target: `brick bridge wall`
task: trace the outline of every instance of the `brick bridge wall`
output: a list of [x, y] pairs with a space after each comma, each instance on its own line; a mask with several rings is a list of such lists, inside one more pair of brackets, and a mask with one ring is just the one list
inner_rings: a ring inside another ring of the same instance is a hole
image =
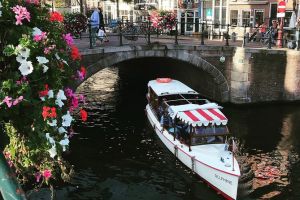
[[[199, 68], [207, 72], [207, 75], [212, 77], [215, 84], [210, 84], [208, 90], [218, 91], [219, 94], [212, 96], [208, 94], [212, 99], [217, 101], [234, 103], [238, 104], [277, 101], [289, 101], [300, 100], [300, 52], [292, 50], [274, 50], [252, 49], [236, 47], [195, 46], [169, 45], [161, 45], [158, 44], [149, 46], [138, 46], [112, 47], [108, 49], [96, 49], [83, 51], [83, 63], [88, 69], [88, 77], [102, 69], [126, 60], [131, 59], [145, 57], [167, 57], [184, 61], [190, 63]], [[226, 59], [224, 63], [220, 62], [220, 56], [224, 55]]]

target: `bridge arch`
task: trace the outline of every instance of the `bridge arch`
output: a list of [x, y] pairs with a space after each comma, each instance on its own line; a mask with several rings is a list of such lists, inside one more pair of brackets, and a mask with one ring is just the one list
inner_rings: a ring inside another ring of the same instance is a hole
[[[215, 83], [221, 92], [220, 97], [222, 99], [217, 99], [218, 101], [225, 102], [229, 102], [229, 87], [228, 82], [222, 72], [213, 65], [197, 55], [189, 53], [189, 51], [185, 50], [170, 50], [166, 49], [158, 50], [157, 49], [153, 50], [138, 50], [135, 48], [130, 51], [123, 51], [108, 53], [103, 53], [99, 55], [97, 60], [92, 64], [86, 66], [87, 70], [87, 74], [86, 79], [90, 77], [104, 68], [116, 65], [118, 63], [128, 60], [141, 58], [148, 57], [165, 57], [186, 62], [206, 72], [212, 76]], [[84, 80], [78, 83], [75, 87], [76, 88], [81, 84]], [[84, 59], [89, 59], [87, 55]]]

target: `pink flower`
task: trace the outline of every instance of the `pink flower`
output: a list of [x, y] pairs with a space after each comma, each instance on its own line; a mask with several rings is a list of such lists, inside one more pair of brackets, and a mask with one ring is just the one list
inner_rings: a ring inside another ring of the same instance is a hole
[[79, 96], [80, 101], [83, 103], [85, 103], [85, 96], [81, 94]]
[[46, 34], [48, 34], [46, 32], [42, 32], [40, 35], [36, 34], [38, 35], [34, 35], [33, 40], [36, 42], [43, 40], [47, 38]]
[[35, 173], [36, 182], [39, 182], [41, 177], [42, 176], [40, 172], [36, 172], [38, 173]]
[[51, 45], [51, 46], [44, 48], [44, 52], [45, 54], [49, 54], [52, 50], [56, 48], [56, 45]]
[[69, 88], [66, 88], [65, 91], [65, 95], [70, 98], [72, 98], [74, 95], [73, 90]]
[[26, 76], [23, 76], [20, 80], [16, 81], [17, 86], [18, 85], [23, 84], [23, 83], [28, 84], [28, 80], [27, 80]]
[[36, 5], [39, 5], [39, 0], [26, 0], [26, 3], [32, 3]]
[[12, 8], [13, 12], [17, 15], [15, 15], [16, 21], [16, 25], [22, 25], [22, 20], [25, 19], [29, 22], [30, 22], [30, 13], [28, 12], [26, 7], [20, 6], [18, 5]]
[[63, 38], [64, 38], [68, 46], [72, 46], [74, 42], [73, 38], [70, 33], [66, 34], [63, 34]]
[[12, 98], [7, 96], [6, 96], [2, 102], [6, 103], [9, 108], [12, 106]]
[[78, 98], [74, 95], [72, 99], [72, 106], [73, 108], [77, 108], [78, 106]]
[[23, 96], [21, 96], [19, 97], [13, 101], [13, 104], [14, 106], [21, 102], [23, 100]]
[[52, 176], [51, 172], [52, 171], [47, 169], [45, 170], [44, 170], [42, 175], [43, 175], [46, 180], [47, 180]]
[[83, 81], [84, 79], [84, 77], [82, 73], [80, 72], [82, 71], [77, 70], [77, 76], [80, 81]]

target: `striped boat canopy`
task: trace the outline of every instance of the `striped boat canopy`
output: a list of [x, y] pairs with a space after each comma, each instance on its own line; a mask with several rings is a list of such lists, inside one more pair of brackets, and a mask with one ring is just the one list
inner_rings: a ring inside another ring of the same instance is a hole
[[228, 121], [228, 120], [224, 114], [220, 111], [220, 108], [223, 108], [214, 103], [208, 103], [206, 104], [201, 105], [195, 104], [189, 104], [174, 106], [170, 106], [168, 110], [172, 119], [177, 118], [186, 123], [186, 124], [190, 124], [195, 127], [196, 126], [208, 126], [209, 124], [214, 125], [226, 125]]

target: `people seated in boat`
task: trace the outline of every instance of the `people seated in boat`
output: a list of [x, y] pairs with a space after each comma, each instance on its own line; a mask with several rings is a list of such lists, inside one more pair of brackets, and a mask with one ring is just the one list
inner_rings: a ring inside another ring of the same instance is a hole
[[202, 126], [197, 126], [195, 129], [195, 133], [196, 135], [200, 135], [203, 134], [203, 136], [206, 132], [206, 128]]
[[170, 116], [169, 116], [167, 111], [164, 111], [162, 117], [161, 115], [160, 123], [163, 128], [168, 130], [172, 125], [172, 120]]
[[166, 98], [164, 98], [163, 97], [162, 102], [159, 103], [157, 112], [158, 118], [158, 119], [162, 119], [161, 118], [164, 112], [165, 102], [166, 104]]
[[163, 114], [163, 108], [161, 104], [158, 106], [157, 116], [158, 114], [158, 119], [162, 119], [161, 118]]
[[178, 138], [181, 142], [185, 142], [189, 137], [188, 128], [188, 124], [186, 124], [180, 120], [179, 120], [176, 125], [176, 129], [178, 129]]

